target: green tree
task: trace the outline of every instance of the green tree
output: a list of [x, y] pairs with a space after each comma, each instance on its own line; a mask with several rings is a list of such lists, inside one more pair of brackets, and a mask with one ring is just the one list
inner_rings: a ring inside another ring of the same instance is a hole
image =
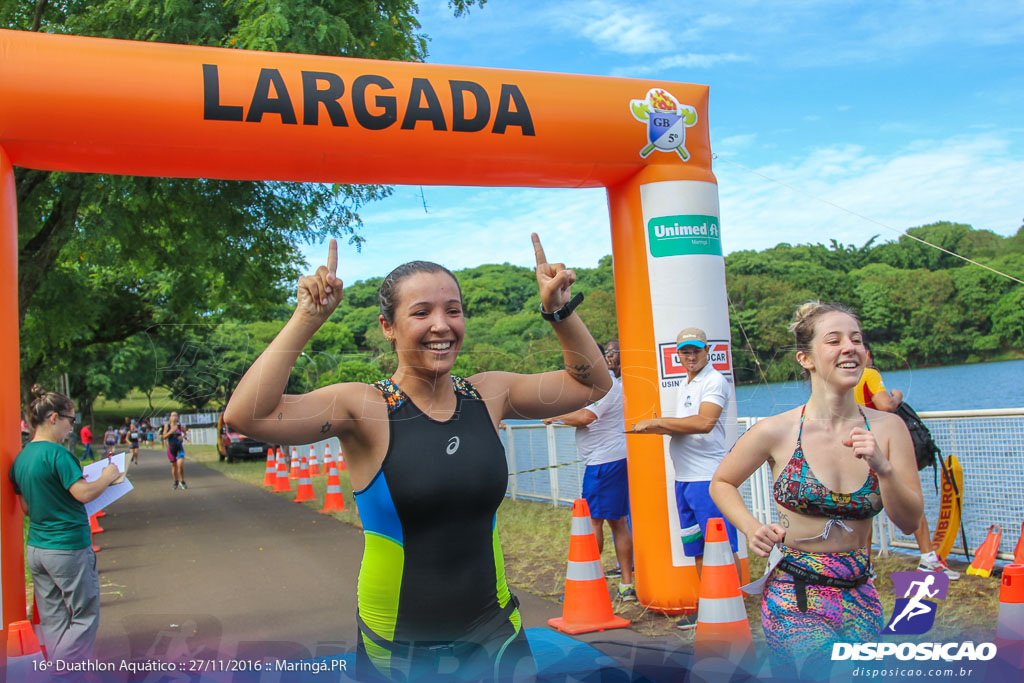
[[992, 331], [999, 339], [1003, 343], [1012, 348], [1019, 350], [1024, 348], [1024, 287], [1017, 286], [1002, 296], [993, 308], [993, 314], [994, 322]]
[[507, 312], [515, 312], [521, 310], [526, 301], [537, 292], [536, 276], [533, 270], [504, 263], [500, 265], [484, 265], [459, 271], [457, 276], [462, 292], [464, 306], [468, 315], [473, 315], [476, 310], [484, 311], [503, 310]]
[[924, 268], [930, 270], [961, 267], [966, 262], [942, 250], [943, 249], [957, 253], [961, 243], [973, 229], [968, 225], [945, 221], [908, 229], [897, 241], [898, 250], [892, 251], [891, 259], [894, 255], [898, 262], [889, 264], [905, 269]]
[[[19, 210], [19, 322], [21, 330], [23, 392], [43, 373], [69, 371], [74, 385], [83, 382], [83, 366], [117, 344], [152, 327], [204, 322], [223, 315], [244, 318], [265, 317], [287, 295], [303, 260], [296, 243], [318, 241], [332, 234], [359, 243], [359, 208], [390, 193], [388, 187], [372, 186], [145, 178], [75, 174], [19, 168], [15, 172]], [[427, 53], [413, 0], [233, 0], [202, 4], [148, 0], [103, 0], [93, 3], [42, 1], [0, 4], [0, 25], [14, 29], [198, 45], [422, 62]], [[486, 0], [448, 0], [456, 16]]]
[[353, 382], [371, 383], [383, 377], [377, 366], [370, 362], [353, 358], [344, 360], [336, 364], [334, 368], [323, 374], [320, 378], [320, 386], [336, 383]]
[[614, 291], [593, 290], [588, 293], [584, 302], [577, 310], [581, 318], [586, 324], [594, 339], [603, 344], [609, 340], [618, 338], [618, 332]]

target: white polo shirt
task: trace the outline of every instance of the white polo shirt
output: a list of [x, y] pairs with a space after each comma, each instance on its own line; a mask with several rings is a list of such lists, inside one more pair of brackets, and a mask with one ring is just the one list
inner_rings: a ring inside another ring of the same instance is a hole
[[707, 402], [723, 407], [723, 413], [710, 432], [706, 434], [673, 435], [670, 440], [669, 450], [675, 469], [677, 481], [709, 481], [727, 452], [724, 418], [725, 408], [733, 393], [732, 384], [709, 363], [687, 384], [681, 384], [678, 389], [676, 410], [674, 417], [681, 418], [697, 415], [701, 404]]
[[624, 422], [622, 379], [613, 377], [613, 385], [607, 394], [600, 400], [585, 408], [598, 418], [585, 427], [577, 427], [575, 433], [577, 448], [585, 465], [599, 465], [625, 459], [627, 455]]

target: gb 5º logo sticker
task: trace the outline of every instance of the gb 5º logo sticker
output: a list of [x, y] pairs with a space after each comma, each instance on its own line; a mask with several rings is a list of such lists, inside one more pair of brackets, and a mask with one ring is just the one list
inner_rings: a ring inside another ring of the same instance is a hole
[[655, 88], [648, 91], [645, 100], [631, 100], [630, 108], [634, 117], [639, 121], [648, 123], [648, 143], [640, 152], [640, 156], [645, 159], [656, 149], [666, 152], [675, 151], [683, 161], [689, 161], [690, 155], [685, 146], [685, 128], [694, 126], [697, 122], [697, 112], [695, 108], [680, 104], [676, 98], [665, 90]]

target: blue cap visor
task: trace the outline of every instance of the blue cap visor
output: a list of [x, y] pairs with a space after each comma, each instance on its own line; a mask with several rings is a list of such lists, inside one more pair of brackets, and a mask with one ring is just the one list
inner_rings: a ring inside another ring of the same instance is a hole
[[681, 350], [685, 346], [692, 346], [697, 348], [702, 349], [706, 347], [705, 343], [695, 339], [696, 340], [689, 340], [682, 342], [677, 345], [677, 350]]

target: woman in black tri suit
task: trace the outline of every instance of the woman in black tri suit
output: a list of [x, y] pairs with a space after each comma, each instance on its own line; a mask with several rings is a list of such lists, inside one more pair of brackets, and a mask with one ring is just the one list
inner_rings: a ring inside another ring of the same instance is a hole
[[296, 309], [289, 322], [241, 380], [226, 408], [225, 420], [246, 433], [271, 442], [306, 443], [338, 436], [345, 454], [364, 529], [365, 549], [358, 582], [357, 679], [362, 680], [412, 680], [444, 674], [445, 680], [519, 680], [533, 678], [534, 665], [515, 600], [506, 583], [494, 516], [507, 487], [508, 469], [496, 428], [502, 418], [542, 418], [579, 409], [604, 395], [611, 385], [599, 349], [579, 317], [571, 313], [582, 298], [570, 296], [575, 273], [560, 264], [548, 264], [537, 235], [533, 235], [543, 316], [550, 321], [563, 349], [565, 370], [531, 375], [489, 371], [464, 379], [450, 374], [466, 333], [459, 285], [450, 271], [437, 264], [415, 261], [396, 268], [382, 283], [379, 295], [381, 329], [397, 353], [399, 366], [392, 376], [374, 384], [340, 383], [299, 396], [282, 395], [296, 357], [342, 299], [342, 283], [337, 277], [337, 245], [331, 241], [327, 265], [299, 281]]

